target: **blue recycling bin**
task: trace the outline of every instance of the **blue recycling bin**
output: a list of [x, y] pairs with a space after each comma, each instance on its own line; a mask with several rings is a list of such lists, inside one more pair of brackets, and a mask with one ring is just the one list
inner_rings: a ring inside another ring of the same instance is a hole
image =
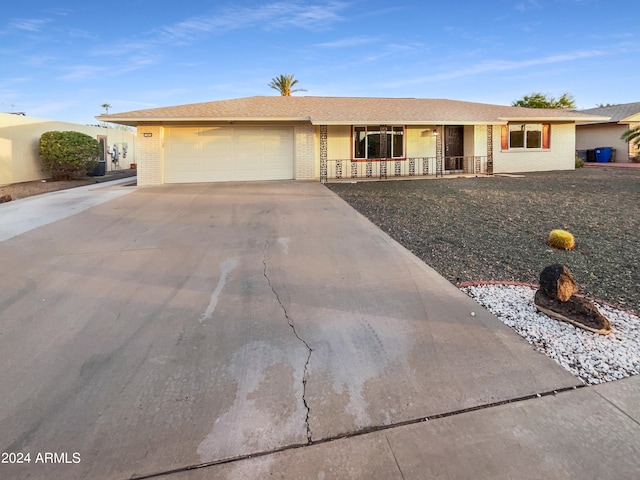
[[596, 162], [601, 163], [609, 162], [611, 161], [612, 153], [612, 147], [602, 147], [595, 149]]

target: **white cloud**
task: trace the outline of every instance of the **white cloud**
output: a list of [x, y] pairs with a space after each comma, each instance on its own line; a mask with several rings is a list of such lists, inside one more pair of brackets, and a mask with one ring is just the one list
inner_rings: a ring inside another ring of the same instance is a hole
[[605, 55], [604, 51], [592, 50], [590, 51], [582, 51], [549, 56], [536, 59], [521, 61], [516, 61], [496, 60], [479, 63], [466, 68], [451, 68], [446, 72], [393, 82], [382, 84], [382, 86], [389, 87], [395, 87], [407, 85], [442, 81], [494, 72], [516, 70], [531, 67], [559, 63], [588, 58], [596, 57]]
[[514, 7], [517, 10], [522, 12], [534, 9], [538, 9], [542, 7], [541, 3], [537, 0], [525, 0], [517, 3]]
[[63, 16], [67, 16], [74, 12], [73, 11], [73, 10], [67, 8], [51, 7], [46, 10], [47, 13], [50, 13], [54, 15]]
[[357, 37], [346, 38], [329, 42], [320, 43], [314, 45], [314, 47], [327, 48], [340, 48], [356, 46], [374, 43], [376, 40], [370, 37], [363, 37], [359, 36]]
[[233, 30], [239, 30], [253, 27], [267, 30], [291, 26], [311, 30], [324, 29], [333, 22], [341, 20], [339, 12], [347, 7], [347, 3], [337, 2], [331, 2], [320, 4], [311, 4], [299, 2], [279, 2], [263, 5], [253, 8], [235, 6], [218, 11], [206, 16], [193, 17], [169, 26], [158, 28], [153, 32], [160, 35], [164, 41], [192, 41], [201, 34], [220, 33]]
[[98, 37], [94, 34], [84, 30], [72, 28], [72, 29], [68, 30], [65, 35], [66, 35], [71, 38], [80, 38], [90, 40], [96, 40]]
[[102, 74], [108, 71], [108, 67], [104, 66], [88, 65], [79, 65], [75, 66], [71, 66], [64, 69], [66, 73], [58, 78], [59, 80], [72, 81], [79, 81], [97, 77]]
[[156, 64], [158, 61], [155, 57], [139, 56], [134, 56], [122, 62], [113, 62], [109, 66], [102, 63], [99, 65], [82, 65], [70, 66], [65, 68], [66, 73], [59, 77], [60, 80], [71, 81], [79, 81], [97, 78], [107, 75], [112, 77], [117, 76], [137, 70], [141, 69], [148, 66]]
[[25, 56], [22, 62], [25, 65], [32, 67], [37, 67], [51, 65], [59, 59], [55, 56], [51, 55], [40, 54], [38, 55], [33, 55]]
[[42, 19], [33, 19], [15, 19], [9, 22], [8, 27], [10, 29], [14, 29], [27, 31], [32, 32], [39, 32], [45, 24], [49, 23], [51, 20], [46, 18]]
[[76, 105], [76, 102], [71, 101], [67, 102], [52, 102], [40, 104], [28, 105], [28, 111], [29, 115], [38, 117], [42, 117], [48, 115], [52, 115], [57, 113], [62, 112]]

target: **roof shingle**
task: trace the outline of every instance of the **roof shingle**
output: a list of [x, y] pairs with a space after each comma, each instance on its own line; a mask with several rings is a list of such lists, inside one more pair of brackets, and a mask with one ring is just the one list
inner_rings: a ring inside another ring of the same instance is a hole
[[602, 122], [588, 122], [591, 123], [617, 123], [627, 118], [640, 113], [640, 102], [631, 103], [614, 105], [589, 109], [578, 110], [577, 112], [587, 114], [611, 117], [608, 121]]
[[441, 99], [341, 97], [288, 96], [256, 96], [251, 97], [149, 109], [97, 116], [98, 120], [134, 125], [144, 122], [221, 121], [309, 121], [314, 124], [464, 124], [505, 123], [510, 120], [567, 121], [597, 121], [605, 118], [595, 118], [576, 111], [548, 109], [534, 109]]

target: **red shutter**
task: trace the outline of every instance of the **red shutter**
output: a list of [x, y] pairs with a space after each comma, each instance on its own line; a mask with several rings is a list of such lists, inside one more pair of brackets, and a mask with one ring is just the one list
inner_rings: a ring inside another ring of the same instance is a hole
[[542, 127], [542, 148], [545, 149], [549, 149], [550, 147], [550, 124], [543, 124]]
[[501, 149], [504, 150], [508, 150], [509, 148], [508, 127], [507, 125], [503, 125], [501, 128]]

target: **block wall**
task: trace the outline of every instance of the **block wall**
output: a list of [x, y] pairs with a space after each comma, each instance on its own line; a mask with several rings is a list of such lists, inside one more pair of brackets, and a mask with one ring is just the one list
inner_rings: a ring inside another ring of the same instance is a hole
[[571, 123], [552, 123], [551, 128], [550, 148], [545, 150], [541, 149], [529, 149], [501, 150], [501, 125], [494, 125], [493, 132], [494, 165], [493, 169], [494, 173], [516, 173], [558, 170], [573, 170], [575, 166], [575, 125]]
[[316, 173], [315, 148], [315, 127], [310, 123], [301, 123], [295, 125], [294, 130], [295, 141], [294, 164], [294, 178], [297, 180], [309, 180], [317, 178]]
[[137, 159], [137, 181], [139, 186], [158, 185], [164, 183], [163, 174], [163, 152], [164, 128], [160, 126], [138, 126]]

